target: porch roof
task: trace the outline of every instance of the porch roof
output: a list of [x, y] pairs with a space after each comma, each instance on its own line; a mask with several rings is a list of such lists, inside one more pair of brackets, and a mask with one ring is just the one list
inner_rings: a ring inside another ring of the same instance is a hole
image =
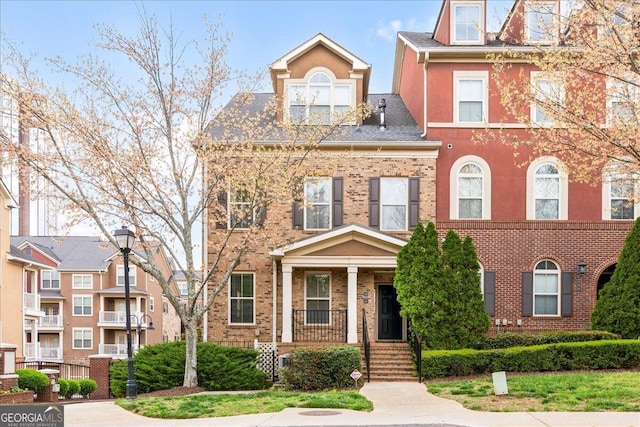
[[292, 243], [272, 250], [269, 254], [275, 258], [280, 259], [282, 263], [294, 266], [352, 266], [386, 268], [395, 268], [397, 253], [408, 241], [367, 227], [356, 224], [349, 224], [329, 231], [304, 238]]

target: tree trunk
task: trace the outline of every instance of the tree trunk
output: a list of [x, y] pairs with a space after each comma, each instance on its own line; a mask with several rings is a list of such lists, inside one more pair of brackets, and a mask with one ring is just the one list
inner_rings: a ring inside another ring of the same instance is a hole
[[197, 367], [197, 357], [198, 327], [198, 318], [191, 318], [185, 325], [186, 356], [185, 363], [185, 371], [183, 383], [183, 386], [188, 387], [194, 387], [198, 386]]

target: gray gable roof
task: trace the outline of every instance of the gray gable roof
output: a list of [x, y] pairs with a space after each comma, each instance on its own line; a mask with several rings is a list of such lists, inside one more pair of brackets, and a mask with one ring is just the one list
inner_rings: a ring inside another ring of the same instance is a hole
[[28, 242], [60, 262], [57, 269], [60, 271], [105, 271], [112, 262], [108, 259], [117, 251], [110, 243], [94, 236], [66, 236], [62, 237], [46, 236], [11, 236], [11, 244], [16, 247], [20, 247], [23, 243]]
[[[373, 114], [365, 120], [362, 126], [340, 126], [336, 135], [328, 137], [325, 141], [335, 141], [356, 143], [387, 142], [425, 142], [420, 128], [415, 121], [399, 95], [395, 94], [370, 94], [368, 100], [374, 108]], [[275, 94], [271, 93], [259, 93], [248, 96], [244, 94], [238, 94], [224, 107], [223, 111], [230, 111], [235, 108], [239, 108], [238, 114], [244, 117], [258, 117], [264, 113], [266, 107], [274, 101]], [[211, 134], [214, 140], [223, 140], [230, 130], [223, 122], [214, 120], [210, 128]], [[387, 127], [382, 132], [379, 128], [379, 117], [377, 107], [380, 98], [385, 98], [386, 106], [385, 116]], [[275, 109], [262, 117], [263, 126], [272, 125], [276, 124], [276, 113]], [[267, 142], [282, 140], [283, 134], [276, 129], [270, 134], [265, 137]]]
[[485, 45], [462, 45], [458, 44], [454, 45], [446, 45], [438, 41], [433, 38], [433, 33], [427, 32], [415, 32], [401, 31], [397, 34], [406, 40], [418, 49], [422, 50], [423, 49], [436, 50], [440, 48], [449, 50], [454, 49], [473, 49], [479, 51], [487, 50], [487, 47], [503, 47], [507, 46], [514, 47], [522, 45], [517, 45], [496, 39], [488, 39]]

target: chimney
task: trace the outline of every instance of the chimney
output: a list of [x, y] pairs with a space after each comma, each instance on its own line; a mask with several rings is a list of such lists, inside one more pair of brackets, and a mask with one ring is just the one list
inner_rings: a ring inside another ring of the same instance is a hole
[[385, 130], [387, 125], [386, 124], [385, 113], [386, 105], [386, 101], [384, 98], [380, 98], [378, 102], [379, 120], [379, 130]]

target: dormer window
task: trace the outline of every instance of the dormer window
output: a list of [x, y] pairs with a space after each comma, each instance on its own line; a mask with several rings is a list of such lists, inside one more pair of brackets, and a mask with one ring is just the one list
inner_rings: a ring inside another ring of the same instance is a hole
[[483, 12], [483, 7], [482, 3], [474, 2], [452, 2], [451, 17], [451, 38], [452, 44], [483, 44], [484, 25]]
[[558, 13], [555, 0], [548, 2], [536, 0], [537, 1], [529, 1], [525, 3], [525, 38], [526, 42], [534, 44], [549, 44], [554, 43], [557, 39], [557, 24], [558, 20], [557, 17]]
[[336, 79], [330, 71], [313, 70], [306, 75], [309, 77], [301, 80], [291, 79], [286, 86], [289, 112], [289, 119], [295, 122], [313, 124], [328, 124], [346, 114], [355, 104], [354, 83], [350, 80]]

